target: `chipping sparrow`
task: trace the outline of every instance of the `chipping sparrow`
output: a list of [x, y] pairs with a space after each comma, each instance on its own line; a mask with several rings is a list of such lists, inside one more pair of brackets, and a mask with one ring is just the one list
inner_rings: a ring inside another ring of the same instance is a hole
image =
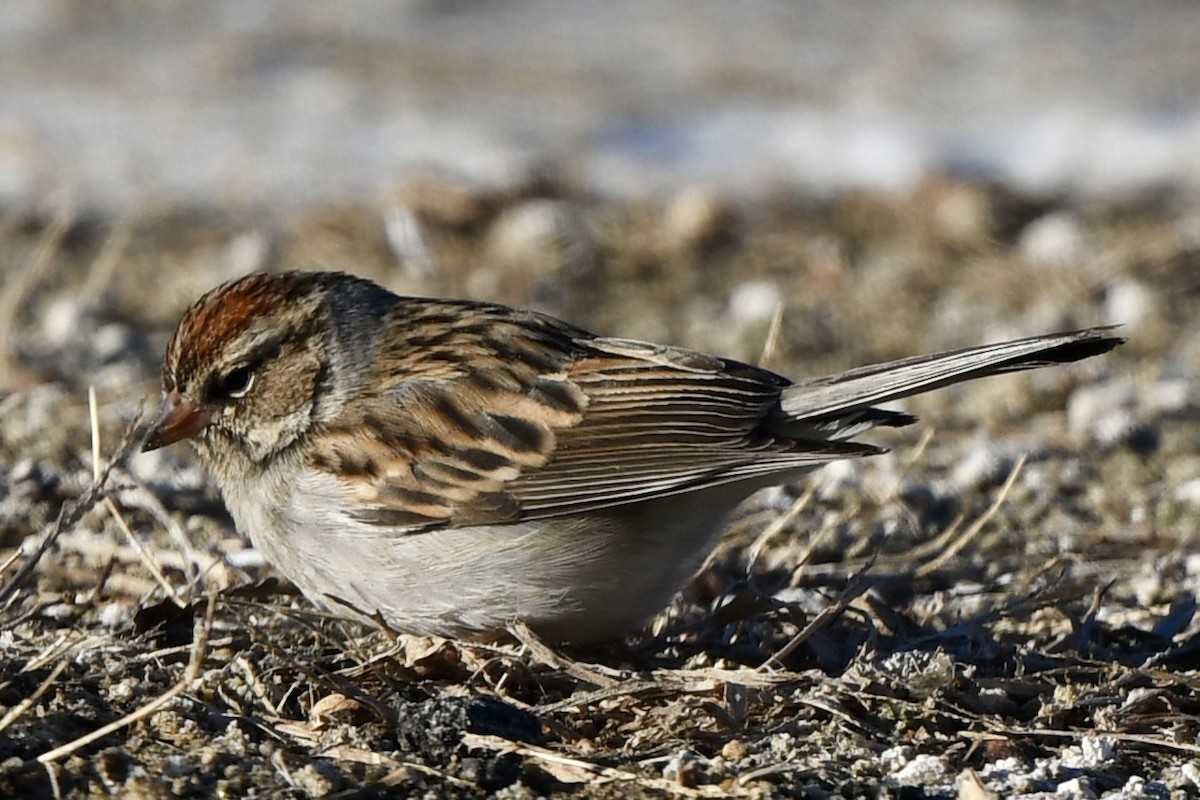
[[587, 642], [619, 637], [660, 610], [710, 553], [729, 510], [760, 488], [791, 481], [833, 460], [883, 452], [848, 438], [876, 425], [901, 426], [915, 418], [874, 405], [971, 378], [1086, 358], [1109, 350], [1122, 341], [1103, 328], [1045, 336], [887, 363], [796, 383], [762, 368], [682, 349], [595, 335], [548, 316], [486, 303], [399, 297], [368, 281], [344, 273], [289, 273], [238, 278], [209, 292], [188, 309], [169, 344], [163, 366], [164, 402], [145, 449], [190, 439], [220, 488], [239, 530], [314, 602], [362, 617], [378, 616], [399, 631], [467, 637], [490, 637], [518, 619], [548, 639]]

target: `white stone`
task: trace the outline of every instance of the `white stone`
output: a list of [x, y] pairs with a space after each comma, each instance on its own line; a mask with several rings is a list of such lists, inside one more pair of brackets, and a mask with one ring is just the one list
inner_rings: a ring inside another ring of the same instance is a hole
[[111, 628], [116, 628], [122, 626], [132, 618], [132, 610], [130, 606], [126, 604], [117, 602], [111, 602], [102, 606], [99, 611], [98, 618], [101, 625]]
[[947, 778], [948, 770], [945, 761], [940, 757], [922, 754], [916, 756], [891, 777], [895, 785], [908, 786], [927, 786], [941, 783]]
[[1104, 309], [1105, 323], [1126, 326], [1129, 332], [1137, 330], [1152, 314], [1159, 303], [1151, 290], [1143, 284], [1133, 280], [1125, 279], [1117, 282], [1110, 286], [1105, 295]]
[[1071, 393], [1067, 408], [1067, 423], [1069, 432], [1073, 435], [1094, 437], [1100, 421], [1116, 412], [1126, 412], [1133, 407], [1136, 401], [1136, 392], [1131, 384], [1124, 382], [1108, 382], [1100, 384], [1080, 387]]
[[1032, 264], [1049, 267], [1077, 263], [1083, 259], [1085, 254], [1085, 237], [1083, 229], [1075, 216], [1066, 212], [1058, 212], [1046, 215], [1028, 224], [1021, 233], [1018, 245], [1020, 253], [1025, 260]]
[[1108, 765], [1116, 759], [1117, 755], [1114, 741], [1111, 737], [1093, 736], [1086, 736], [1081, 739], [1080, 744], [1083, 766], [1090, 768], [1098, 768]]
[[1072, 800], [1093, 800], [1097, 796], [1089, 781], [1084, 778], [1076, 778], [1057, 785], [1055, 796]]
[[1200, 478], [1195, 478], [1182, 483], [1175, 488], [1175, 494], [1178, 501], [1193, 505], [1200, 506]]
[[733, 289], [729, 302], [729, 309], [732, 319], [741, 325], [756, 324], [769, 321], [776, 313], [782, 302], [782, 294], [775, 282], [763, 280], [746, 281]]

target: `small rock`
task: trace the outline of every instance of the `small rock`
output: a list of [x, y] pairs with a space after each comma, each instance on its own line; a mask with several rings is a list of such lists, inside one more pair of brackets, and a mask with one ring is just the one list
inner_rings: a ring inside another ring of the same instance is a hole
[[494, 222], [488, 236], [488, 251], [490, 256], [503, 263], [521, 266], [543, 276], [557, 273], [565, 269], [586, 266], [594, 255], [595, 248], [591, 233], [583, 217], [575, 207], [563, 201], [548, 199], [534, 199], [504, 211]]
[[1159, 304], [1152, 291], [1142, 283], [1128, 279], [1113, 283], [1106, 292], [1104, 306], [1105, 324], [1126, 326], [1130, 332], [1135, 331], [1145, 323], [1159, 306]]
[[668, 249], [676, 251], [698, 250], [713, 243], [729, 232], [733, 225], [733, 214], [728, 204], [713, 191], [700, 187], [690, 187], [678, 193], [666, 207], [662, 228], [663, 243]]
[[919, 754], [897, 772], [893, 774], [889, 780], [893, 785], [906, 786], [928, 786], [940, 784], [945, 781], [948, 775], [948, 769], [944, 759], [933, 755]]
[[1134, 775], [1129, 777], [1126, 783], [1119, 791], [1118, 797], [1122, 800], [1169, 800], [1172, 796], [1170, 789], [1164, 784], [1158, 781], [1147, 781], [1139, 775]]
[[252, 548], [248, 547], [243, 549], [231, 551], [224, 554], [225, 561], [234, 569], [247, 570], [256, 570], [265, 567], [265, 561], [259, 551]]
[[312, 764], [308, 764], [294, 771], [291, 775], [294, 786], [310, 797], [324, 797], [340, 790], [345, 782], [341, 775], [331, 763], [325, 762], [318, 762]]
[[1175, 494], [1177, 499], [1181, 502], [1196, 506], [1200, 506], [1200, 478], [1196, 478], [1184, 482], [1175, 488]]
[[734, 288], [729, 301], [729, 311], [731, 319], [740, 326], [756, 325], [768, 322], [773, 318], [783, 301], [780, 289], [774, 282], [762, 280], [745, 282]]
[[83, 312], [76, 297], [61, 295], [48, 302], [40, 315], [42, 337], [54, 349], [61, 348], [77, 339]]
[[1085, 256], [1085, 235], [1081, 225], [1075, 216], [1066, 212], [1059, 212], [1046, 215], [1029, 223], [1021, 233], [1018, 244], [1019, 253], [1028, 262], [1039, 266], [1052, 267], [1079, 263]]
[[246, 274], [263, 270], [266, 267], [271, 248], [271, 242], [265, 234], [259, 231], [253, 231], [240, 234], [231, 239], [226, 246], [226, 262], [229, 268], [237, 274]]
[[128, 326], [118, 323], [109, 323], [99, 328], [92, 337], [92, 348], [97, 358], [102, 362], [108, 362], [120, 359], [125, 356], [130, 347], [132, 339], [132, 334]]
[[1093, 769], [1100, 768], [1105, 766], [1116, 760], [1117, 756], [1114, 740], [1108, 737], [1086, 736], [1080, 740], [1080, 749], [1082, 757], [1082, 766]]
[[700, 763], [699, 757], [694, 753], [685, 750], [677, 753], [667, 762], [663, 769], [663, 778], [680, 786], [690, 788], [696, 786]]
[[885, 769], [891, 772], [897, 772], [909, 763], [915, 754], [912, 747], [905, 745], [897, 745], [886, 749], [880, 753], [879, 758]]
[[951, 472], [950, 481], [958, 488], [964, 490], [994, 484], [1005, 479], [1013, 469], [1016, 458], [1010, 447], [1006, 448], [991, 440], [985, 439], [977, 439], [974, 445], [964, 458], [960, 459]]
[[133, 616], [133, 610], [129, 605], [118, 602], [111, 602], [102, 606], [99, 611], [98, 620], [101, 625], [110, 628], [117, 628], [126, 624]]
[[1079, 387], [1071, 393], [1067, 407], [1067, 423], [1069, 432], [1075, 436], [1090, 436], [1098, 420], [1115, 412], [1131, 409], [1136, 401], [1136, 393], [1133, 386], [1124, 382], [1106, 382], [1099, 384]]
[[720, 752], [722, 757], [731, 762], [738, 762], [744, 758], [748, 752], [748, 747], [743, 741], [736, 739], [732, 739], [724, 744]]
[[821, 499], [829, 499], [843, 492], [852, 492], [857, 490], [861, 487], [864, 467], [861, 461], [850, 459], [845, 459], [831, 462], [822, 468], [813, 478], [817, 487], [818, 495]]
[[1150, 452], [1157, 448], [1159, 437], [1157, 429], [1126, 411], [1117, 411], [1098, 420], [1093, 430], [1092, 440], [1105, 447], [1112, 447], [1120, 445], [1128, 445], [1139, 452]]
[[1157, 429], [1136, 414], [1137, 396], [1133, 386], [1125, 382], [1111, 382], [1092, 386], [1081, 387], [1073, 392], [1068, 402], [1067, 413], [1068, 430], [1073, 436], [1085, 438], [1103, 446], [1130, 445], [1140, 452], [1153, 450], [1157, 446], [1158, 438]]
[[172, 778], [183, 777], [195, 771], [195, 767], [187, 757], [182, 755], [172, 755], [167, 758], [163, 770], [164, 777]]
[[1200, 381], [1188, 378], [1179, 378], [1175, 379], [1162, 379], [1143, 389], [1142, 400], [1146, 413], [1152, 416], [1161, 414], [1165, 415], [1186, 413], [1200, 408]]
[[907, 651], [894, 654], [883, 660], [880, 665], [881, 669], [901, 679], [914, 694], [924, 697], [935, 695], [953, 684], [956, 678], [955, 660], [948, 654], [940, 650], [932, 653], [921, 651]]
[[1080, 777], [1072, 779], [1058, 785], [1055, 792], [1055, 796], [1071, 800], [1094, 800], [1097, 796], [1089, 781], [1085, 778]]

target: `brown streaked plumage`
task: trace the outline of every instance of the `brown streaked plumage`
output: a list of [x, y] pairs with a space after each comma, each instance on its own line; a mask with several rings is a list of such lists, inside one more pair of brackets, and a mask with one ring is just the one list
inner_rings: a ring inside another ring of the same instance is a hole
[[240, 530], [313, 600], [369, 617], [379, 614], [398, 630], [453, 635], [492, 635], [517, 618], [550, 638], [589, 641], [621, 635], [659, 609], [708, 555], [728, 510], [759, 488], [794, 479], [830, 461], [882, 452], [848, 438], [872, 426], [909, 424], [914, 418], [875, 405], [974, 377], [1076, 360], [1107, 351], [1122, 341], [1105, 328], [1058, 334], [894, 362], [796, 383], [765, 369], [682, 349], [598, 336], [544, 315], [484, 303], [397, 297], [373, 283], [341, 273], [251, 275], [216, 288], [189, 308], [171, 341], [163, 364], [164, 407], [147, 448], [190, 437], [221, 489]]

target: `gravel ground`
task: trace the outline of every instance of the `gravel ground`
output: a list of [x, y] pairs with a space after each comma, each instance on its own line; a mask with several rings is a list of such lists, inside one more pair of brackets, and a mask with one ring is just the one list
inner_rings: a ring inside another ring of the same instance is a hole
[[[856, 192], [818, 203], [780, 192], [743, 204], [697, 188], [660, 202], [599, 200], [552, 176], [486, 193], [433, 178], [410, 182], [383, 204], [279, 212], [146, 207], [114, 217], [59, 207], [0, 216], [0, 583], [0, 796], [138, 796], [769, 797], [1187, 797], [1200, 791], [1196, 594], [1200, 562], [1191, 552], [1200, 513], [1200, 204], [1167, 194], [1119, 206], [1036, 199], [977, 183], [935, 179], [902, 196]], [[252, 269], [351, 269], [405, 293], [463, 295], [538, 307], [607, 334], [659, 340], [757, 361], [797, 378], [909, 354], [1092, 324], [1121, 323], [1130, 342], [1113, 353], [1077, 365], [978, 382], [909, 401], [924, 424], [873, 436], [890, 454], [828, 469], [807, 483], [764, 492], [748, 502], [704, 572], [647, 630], [606, 648], [552, 650], [518, 629], [515, 642], [488, 646], [396, 636], [317, 613], [239, 539], [208, 479], [184, 447], [121, 459], [120, 444], [146, 398], [156, 398], [159, 355], [185, 305], [216, 282]]]

